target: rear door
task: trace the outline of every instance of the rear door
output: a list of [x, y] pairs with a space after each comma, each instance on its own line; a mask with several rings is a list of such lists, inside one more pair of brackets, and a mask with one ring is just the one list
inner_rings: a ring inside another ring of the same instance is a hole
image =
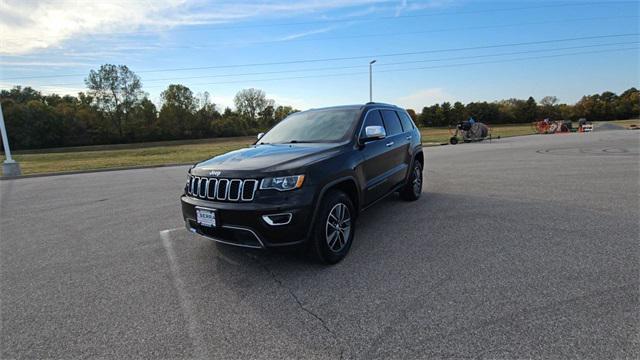
[[[364, 206], [368, 205], [390, 191], [392, 185], [389, 181], [389, 175], [394, 165], [394, 160], [387, 144], [389, 139], [381, 139], [365, 142], [361, 149], [364, 160], [362, 164], [362, 168], [365, 182], [364, 186]], [[364, 139], [364, 131], [367, 126], [384, 126], [383, 120], [379, 110], [374, 109], [367, 112], [359, 137]]]
[[388, 152], [387, 157], [392, 164], [388, 174], [391, 188], [405, 180], [410, 160], [408, 155], [409, 153], [410, 140], [402, 126], [401, 121], [395, 110], [381, 110], [383, 120], [387, 134], [387, 138], [385, 142], [385, 146]]

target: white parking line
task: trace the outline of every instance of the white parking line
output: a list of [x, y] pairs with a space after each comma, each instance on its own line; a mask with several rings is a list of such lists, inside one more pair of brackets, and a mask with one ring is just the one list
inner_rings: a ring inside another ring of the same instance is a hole
[[237, 262], [219, 253], [217, 253], [217, 257], [222, 260], [223, 260], [228, 263], [237, 266], [241, 265]]
[[195, 352], [194, 357], [198, 359], [207, 359], [209, 358], [206, 346], [201, 336], [201, 332], [193, 310], [194, 306], [188, 294], [184, 283], [180, 276], [176, 256], [171, 244], [170, 233], [177, 230], [183, 229], [183, 227], [178, 228], [163, 230], [159, 233], [162, 240], [162, 244], [166, 251], [175, 287], [178, 293], [181, 308], [185, 319], [187, 323], [188, 334], [192, 341], [195, 348]]

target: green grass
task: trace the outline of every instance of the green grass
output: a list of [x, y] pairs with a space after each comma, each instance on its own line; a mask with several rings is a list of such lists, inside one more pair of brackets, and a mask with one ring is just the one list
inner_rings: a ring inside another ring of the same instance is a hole
[[[502, 138], [515, 136], [530, 135], [535, 134], [530, 124], [501, 125], [491, 126], [491, 132], [494, 139], [498, 137]], [[428, 145], [433, 144], [448, 143], [451, 136], [449, 128], [438, 128], [421, 128], [422, 142]]]
[[[226, 138], [130, 144], [90, 146], [82, 147], [35, 150], [16, 152], [14, 158], [19, 161], [23, 174], [56, 173], [85, 170], [95, 170], [113, 168], [188, 163], [194, 163], [216, 155], [247, 146], [254, 141], [254, 137], [241, 137], [237, 138]], [[492, 138], [529, 135], [534, 133], [529, 123], [516, 125], [500, 125], [492, 127]], [[451, 136], [448, 128], [421, 128], [423, 144], [428, 145], [447, 143]], [[627, 127], [632, 124], [640, 125], [640, 120], [621, 120], [612, 122]]]
[[109, 150], [107, 146], [101, 146], [101, 150], [93, 150], [85, 151], [81, 150], [58, 152], [17, 154], [13, 157], [19, 162], [23, 174], [52, 173], [57, 173], [82, 170], [94, 170], [112, 168], [142, 166], [187, 163], [192, 163], [251, 144], [252, 140], [244, 139], [237, 139], [233, 141], [213, 139], [206, 143], [182, 144], [177, 145], [173, 144], [158, 146]]

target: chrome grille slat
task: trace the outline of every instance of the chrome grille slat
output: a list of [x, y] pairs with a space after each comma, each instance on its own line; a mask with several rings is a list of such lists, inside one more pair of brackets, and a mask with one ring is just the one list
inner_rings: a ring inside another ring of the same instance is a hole
[[199, 177], [195, 177], [194, 180], [194, 184], [192, 190], [192, 194], [197, 197], [198, 195], [200, 179]]
[[204, 177], [194, 176], [190, 175], [187, 187], [187, 195], [198, 198], [210, 200], [234, 202], [249, 202], [253, 200], [259, 183], [257, 179], [248, 179]]
[[[229, 183], [227, 190], [228, 197], [227, 195], [228, 200], [233, 201], [239, 201], [241, 197], [241, 193], [242, 181], [238, 179], [232, 179]], [[234, 184], [237, 184], [237, 187], [234, 192]], [[236, 196], [233, 195], [235, 194]]]
[[209, 186], [207, 190], [207, 199], [215, 200], [215, 197], [217, 189], [217, 179], [213, 178], [210, 178], [209, 182]]
[[[252, 201], [258, 184], [258, 180], [252, 179], [247, 179], [243, 181], [243, 184], [241, 192], [241, 200], [244, 201]], [[250, 189], [250, 196], [245, 197], [245, 188]], [[246, 186], [251, 186], [250, 188]]]
[[206, 196], [206, 188], [208, 184], [208, 179], [206, 178], [201, 178], [200, 181], [198, 191], [198, 197], [202, 197], [201, 198]]
[[[223, 201], [227, 199], [228, 186], [229, 180], [227, 179], [219, 179], [218, 181], [218, 185], [216, 193], [216, 199], [219, 200], [223, 200]], [[221, 189], [223, 190], [221, 196]]]

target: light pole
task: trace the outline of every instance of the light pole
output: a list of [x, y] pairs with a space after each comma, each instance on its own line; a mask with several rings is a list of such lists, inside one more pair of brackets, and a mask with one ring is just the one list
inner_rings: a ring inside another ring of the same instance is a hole
[[370, 87], [369, 85], [370, 95], [370, 102], [372, 102], [372, 66], [375, 62], [376, 64], [376, 60], [371, 60], [369, 64], [369, 79]]
[[2, 167], [4, 176], [17, 176], [21, 175], [20, 167], [18, 163], [13, 160], [11, 154], [6, 130], [3, 116], [1, 104], [0, 105], [0, 130], [5, 153], [6, 159], [3, 163]]

